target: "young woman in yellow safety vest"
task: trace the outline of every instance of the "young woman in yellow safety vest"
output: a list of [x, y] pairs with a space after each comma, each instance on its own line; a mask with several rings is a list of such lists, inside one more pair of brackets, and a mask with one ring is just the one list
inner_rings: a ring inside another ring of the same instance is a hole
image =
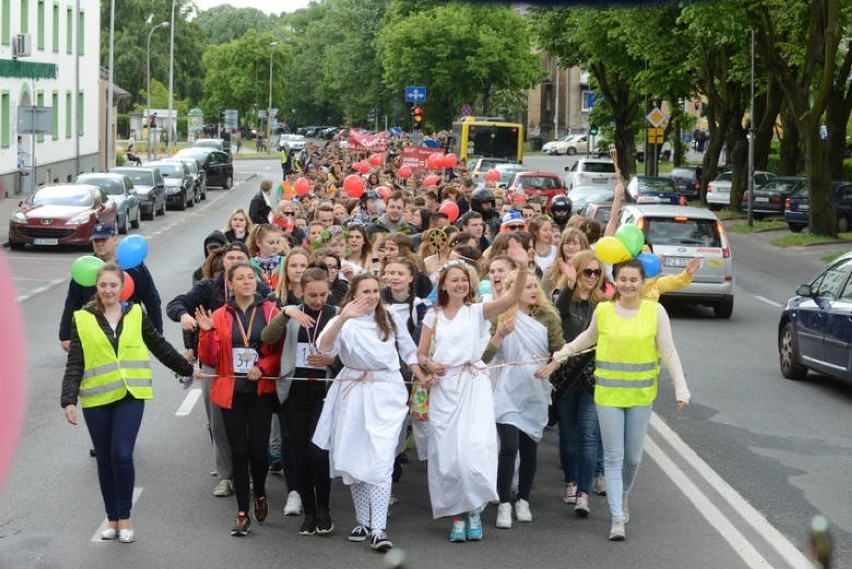
[[133, 450], [143, 415], [145, 399], [151, 399], [153, 395], [149, 350], [165, 365], [181, 376], [193, 376], [193, 366], [159, 334], [139, 304], [130, 304], [120, 300], [125, 274], [116, 263], [107, 263], [98, 271], [95, 299], [74, 314], [70, 345], [62, 389], [61, 402], [67, 421], [74, 426], [78, 422], [76, 407], [79, 400], [97, 457], [98, 475], [109, 526], [100, 534], [103, 540], [119, 539], [123, 543], [133, 542], [135, 537], [130, 518], [135, 476]]
[[645, 436], [657, 393], [657, 379], [660, 370], [659, 359], [663, 361], [674, 382], [677, 407], [680, 411], [688, 405], [690, 398], [679, 357], [673, 342], [669, 318], [664, 308], [654, 301], [644, 300], [641, 296], [645, 279], [642, 264], [634, 259], [614, 267], [616, 294], [612, 302], [599, 303], [587, 330], [554, 354], [554, 359], [562, 362], [596, 344], [595, 399], [603, 443], [605, 476], [612, 523], [609, 538], [614, 541], [626, 540], [625, 525], [629, 518], [627, 498], [635, 481], [642, 455]]

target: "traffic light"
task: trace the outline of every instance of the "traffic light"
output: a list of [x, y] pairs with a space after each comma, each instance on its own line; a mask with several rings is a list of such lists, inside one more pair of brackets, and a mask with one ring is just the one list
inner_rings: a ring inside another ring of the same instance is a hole
[[415, 106], [412, 112], [413, 122], [413, 129], [418, 130], [422, 129], [423, 123], [423, 109], [419, 106]]
[[219, 122], [224, 123], [225, 121], [225, 112], [223, 109], [219, 114]]
[[589, 128], [589, 131], [590, 135], [594, 136], [598, 135], [599, 131], [599, 129], [597, 126], [593, 125], [592, 124]]

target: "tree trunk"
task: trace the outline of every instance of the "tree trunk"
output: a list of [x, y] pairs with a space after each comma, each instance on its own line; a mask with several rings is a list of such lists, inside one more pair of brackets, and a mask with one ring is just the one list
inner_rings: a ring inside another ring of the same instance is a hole
[[832, 180], [844, 180], [844, 175], [843, 161], [845, 157], [847, 140], [846, 139], [847, 131], [846, 126], [850, 116], [850, 107], [845, 98], [846, 93], [832, 90], [826, 109], [826, 121], [829, 137], [827, 141], [828, 149], [827, 148], [830, 175]]
[[818, 125], [811, 125], [811, 129], [803, 126], [802, 130], [808, 133], [806, 137], [806, 162], [809, 182], [810, 230], [812, 234], [825, 235], [833, 237], [837, 237], [837, 219], [830, 184], [831, 175], [828, 162], [828, 143], [820, 138]]
[[733, 173], [731, 190], [729, 198], [729, 206], [732, 211], [742, 211], [742, 199], [743, 195], [748, 188], [749, 173], [748, 162], [748, 141], [741, 121], [734, 120], [731, 125], [729, 139], [731, 150], [729, 157], [729, 163]]
[[760, 113], [756, 113], [755, 120], [756, 127], [754, 147], [755, 170], [766, 170], [775, 126], [783, 101], [783, 92], [777, 82], [770, 77], [768, 81], [766, 96], [761, 98]]
[[805, 168], [801, 151], [799, 132], [799, 126], [792, 111], [788, 105], [783, 105], [781, 111], [782, 131], [779, 151], [780, 165], [781, 171], [778, 173], [783, 176], [792, 176], [804, 172]]

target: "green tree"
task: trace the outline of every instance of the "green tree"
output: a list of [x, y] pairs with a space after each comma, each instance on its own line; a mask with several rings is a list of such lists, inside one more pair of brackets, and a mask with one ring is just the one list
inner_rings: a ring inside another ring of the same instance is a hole
[[243, 36], [251, 30], [261, 34], [270, 33], [277, 35], [281, 27], [281, 23], [278, 17], [269, 15], [255, 8], [236, 8], [227, 3], [200, 12], [195, 22], [204, 33], [204, 40], [206, 45], [213, 45], [227, 43]]

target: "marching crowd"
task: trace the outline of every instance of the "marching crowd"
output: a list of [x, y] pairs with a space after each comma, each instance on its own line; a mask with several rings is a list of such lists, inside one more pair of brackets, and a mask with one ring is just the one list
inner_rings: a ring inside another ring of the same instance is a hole
[[347, 538], [382, 552], [392, 548], [386, 520], [403, 457], [408, 449], [427, 464], [432, 516], [451, 518], [449, 538], [453, 543], [483, 539], [483, 509], [496, 503], [496, 528], [532, 521], [531, 493], [537, 466], [537, 447], [546, 428], [556, 425], [564, 485], [560, 498], [581, 517], [590, 514], [589, 493], [606, 494], [612, 521], [609, 540], [625, 540], [629, 497], [636, 479], [662, 361], [674, 381], [678, 409], [691, 400], [665, 309], [656, 302], [661, 292], [688, 285], [698, 260], [680, 275], [646, 278], [644, 264], [633, 258], [612, 266], [596, 255], [595, 242], [613, 235], [624, 186], [617, 185], [610, 225], [574, 216], [564, 195], [551, 200], [496, 186], [493, 176], [478, 184], [461, 163], [450, 160], [434, 175], [403, 165], [397, 151], [356, 158], [331, 143], [288, 156], [282, 182], [264, 180], [246, 208], [235, 210], [203, 242], [204, 259], [189, 290], [166, 303], [166, 315], [183, 328], [183, 354], [162, 338], [162, 301], [144, 261], [125, 272], [116, 261], [116, 228], [99, 224], [91, 237], [95, 255], [104, 261], [93, 287], [71, 282], [60, 326], [60, 343], [69, 356], [60, 399], [68, 422], [76, 424], [79, 404], [91, 436], [108, 523], [102, 537], [131, 543], [135, 538], [130, 513], [134, 480], [133, 449], [146, 400], [153, 396], [149, 351], [187, 383], [200, 382], [213, 443], [217, 497], [236, 495], [237, 514], [230, 535], [244, 536], [270, 513], [265, 481], [269, 471], [284, 472], [288, 493], [284, 514], [303, 516], [300, 535], [330, 534], [335, 528], [329, 506], [332, 478], [340, 478], [351, 491], [356, 521]]

